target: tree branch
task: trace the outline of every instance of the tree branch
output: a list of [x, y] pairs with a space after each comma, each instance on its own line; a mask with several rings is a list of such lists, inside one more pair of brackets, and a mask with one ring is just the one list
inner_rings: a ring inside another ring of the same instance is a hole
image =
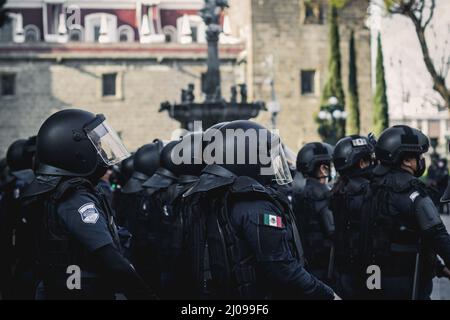
[[[425, 30], [431, 21], [433, 17], [436, 5], [435, 0], [429, 0], [431, 1], [430, 12], [428, 19], [425, 22], [423, 26], [422, 25], [423, 30]], [[423, 0], [423, 3], [425, 3], [425, 0]]]
[[[433, 80], [434, 86], [433, 85], [434, 90], [438, 92], [444, 100], [447, 107], [450, 108], [450, 90], [448, 90], [446, 86], [445, 79], [440, 75], [439, 75], [433, 62], [431, 58], [427, 42], [425, 36], [425, 30], [421, 24], [421, 22], [411, 10], [404, 13], [414, 24], [422, 52], [424, 61], [427, 69]], [[429, 9], [435, 9], [434, 5]], [[426, 1], [422, 0], [420, 1]]]

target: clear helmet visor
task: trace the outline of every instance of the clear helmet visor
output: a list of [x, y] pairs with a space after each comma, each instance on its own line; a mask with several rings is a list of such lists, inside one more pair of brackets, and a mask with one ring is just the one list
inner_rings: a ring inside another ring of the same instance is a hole
[[98, 153], [107, 166], [112, 166], [131, 156], [116, 132], [109, 126], [106, 120], [96, 126], [92, 129], [86, 131], [87, 136], [92, 143], [96, 149]]
[[273, 135], [271, 146], [271, 169], [273, 170], [274, 180], [278, 185], [283, 185], [291, 183], [293, 180], [289, 164], [288, 157], [287, 157], [282, 144], [278, 135]]

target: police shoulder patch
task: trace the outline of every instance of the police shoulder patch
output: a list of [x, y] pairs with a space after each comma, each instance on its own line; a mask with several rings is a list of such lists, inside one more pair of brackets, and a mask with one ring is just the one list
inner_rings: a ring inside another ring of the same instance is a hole
[[420, 194], [418, 191], [414, 191], [409, 197], [410, 198], [413, 203], [415, 200]]
[[79, 213], [83, 222], [89, 224], [95, 224], [97, 221], [99, 217], [99, 213], [94, 203], [87, 203], [83, 205], [78, 209]]

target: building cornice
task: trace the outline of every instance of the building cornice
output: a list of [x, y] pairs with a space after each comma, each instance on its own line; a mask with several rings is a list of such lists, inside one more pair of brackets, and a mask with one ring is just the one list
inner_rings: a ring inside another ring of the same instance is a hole
[[[63, 3], [67, 6], [77, 6], [83, 9], [137, 9], [138, 5], [143, 4], [148, 4], [153, 3], [153, 1], [147, 0], [132, 0], [128, 1], [122, 0], [123, 1], [109, 0], [98, 0], [94, 1], [90, 0], [43, 0], [36, 1], [28, 0], [23, 1], [10, 1], [6, 3], [5, 8], [12, 8], [22, 9], [31, 8], [42, 8], [45, 3]], [[194, 0], [190, 1], [180, 0], [162, 0], [159, 5], [160, 9], [167, 10], [198, 10], [202, 8], [203, 4], [203, 0]]]
[[[63, 45], [57, 44], [23, 45], [0, 45], [0, 61], [21, 59], [68, 60], [90, 60], [105, 59], [144, 60], [155, 59], [159, 61], [166, 60], [203, 60], [207, 59], [207, 47], [204, 45], [180, 45], [176, 44], [154, 45], [130, 44], [112, 44], [106, 45], [86, 43], [80, 44], [71, 44]], [[245, 49], [243, 45], [221, 45], [220, 50], [220, 54], [221, 60], [227, 60], [236, 61], [243, 50]]]

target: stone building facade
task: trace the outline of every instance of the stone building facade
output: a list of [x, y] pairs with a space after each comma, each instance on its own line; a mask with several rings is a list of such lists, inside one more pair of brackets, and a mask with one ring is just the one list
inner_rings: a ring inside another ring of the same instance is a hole
[[[191, 83], [196, 84], [196, 98], [201, 100], [201, 73], [206, 71], [206, 58], [205, 27], [197, 13], [203, 4], [203, 0], [24, 0], [9, 0], [7, 4], [12, 16], [11, 23], [0, 30], [0, 90], [0, 150], [1, 154], [13, 140], [35, 134], [43, 120], [58, 109], [69, 107], [80, 107], [98, 113], [104, 113], [121, 134], [127, 146], [132, 150], [156, 138], [168, 139], [179, 125], [164, 113], [157, 113], [162, 101], [179, 101], [181, 90]], [[220, 50], [223, 92], [227, 98], [230, 86], [246, 82], [249, 87], [249, 99], [269, 101], [273, 98], [270, 83], [273, 79], [276, 96], [282, 107], [277, 123], [283, 139], [292, 149], [297, 150], [305, 143], [318, 138], [314, 115], [319, 110], [321, 92], [326, 78], [328, 58], [327, 0], [230, 0], [230, 6], [223, 20], [224, 34], [221, 39]], [[340, 11], [343, 82], [346, 89], [348, 74], [348, 46], [350, 30], [355, 30], [358, 59], [358, 72], [363, 132], [369, 132], [371, 124], [371, 100], [370, 35], [364, 24], [366, 9], [365, 0], [355, 0]], [[270, 112], [263, 112], [257, 121], [270, 126]], [[80, 14], [71, 20], [71, 14], [78, 9]]]
[[[0, 155], [16, 139], [35, 135], [43, 121], [51, 114], [63, 108], [81, 108], [96, 113], [103, 113], [121, 135], [127, 147], [132, 150], [156, 138], [169, 139], [179, 124], [158, 110], [162, 101], [181, 101], [181, 91], [191, 83], [195, 84], [195, 96], [201, 101], [201, 74], [206, 71], [207, 50], [204, 35], [205, 26], [198, 15], [204, 1], [167, 0], [157, 1], [118, 0], [114, 1], [38, 1], [11, 1], [7, 3], [12, 21], [0, 31], [0, 98]], [[245, 45], [230, 36], [221, 38], [220, 48], [223, 95], [228, 98], [230, 86], [245, 82], [238, 61]], [[80, 18], [78, 23], [70, 25], [72, 9], [79, 10]], [[59, 13], [59, 18], [50, 17], [52, 11]]]
[[[272, 94], [269, 82], [273, 79], [276, 95], [282, 109], [278, 117], [278, 126], [282, 136], [291, 148], [297, 150], [305, 143], [318, 139], [317, 128], [314, 118], [320, 107], [320, 97], [327, 77], [329, 51], [328, 46], [329, 27], [327, 23], [328, 1], [322, 0], [299, 1], [295, 0], [254, 0], [248, 1], [232, 0], [230, 8], [233, 26], [237, 27], [236, 34], [246, 35], [248, 56], [247, 73], [252, 85], [250, 92], [259, 99], [270, 101]], [[339, 12], [342, 64], [342, 77], [345, 93], [348, 87], [349, 42], [351, 30], [354, 30], [357, 55], [358, 80], [361, 114], [362, 133], [370, 132], [372, 124], [371, 52], [370, 45], [370, 31], [365, 25], [367, 10], [367, 0], [352, 0]], [[260, 115], [259, 121], [269, 125], [271, 116], [267, 113]], [[246, 21], [243, 25], [238, 21]]]

